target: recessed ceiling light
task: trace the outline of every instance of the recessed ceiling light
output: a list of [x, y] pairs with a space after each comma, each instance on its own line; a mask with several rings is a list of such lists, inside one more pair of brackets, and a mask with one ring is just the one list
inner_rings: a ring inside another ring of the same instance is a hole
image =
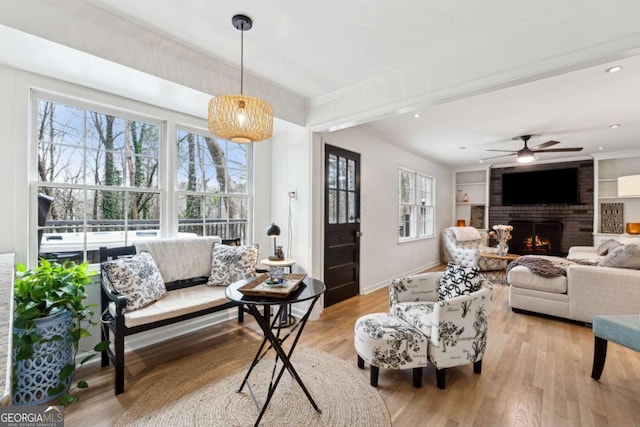
[[462, 149], [466, 149], [466, 146], [460, 146], [459, 149], [464, 150]]
[[615, 66], [608, 68], [604, 71], [607, 73], [614, 73], [619, 71], [624, 67], [620, 66]]
[[613, 124], [609, 126], [611, 129], [615, 129], [620, 127], [622, 125], [618, 124]]
[[413, 117], [416, 118], [420, 118], [421, 116], [421, 114], [419, 113], [414, 113]]
[[598, 147], [598, 150], [604, 150], [604, 147]]

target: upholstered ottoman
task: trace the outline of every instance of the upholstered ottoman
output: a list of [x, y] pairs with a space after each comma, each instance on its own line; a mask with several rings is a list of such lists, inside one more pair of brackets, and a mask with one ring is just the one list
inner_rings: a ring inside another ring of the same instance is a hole
[[413, 385], [417, 388], [421, 387], [422, 381], [422, 368], [427, 365], [428, 338], [420, 332], [402, 320], [387, 313], [373, 313], [361, 317], [355, 322], [354, 339], [354, 344], [358, 357], [358, 367], [363, 369], [365, 360], [371, 365], [370, 384], [376, 388], [378, 381], [379, 368], [394, 369], [404, 369], [413, 368]]
[[608, 340], [636, 351], [640, 351], [640, 315], [636, 314], [630, 315], [600, 315], [594, 316], [592, 326], [594, 337], [594, 357], [592, 369], [592, 379], [599, 380], [604, 367], [606, 357]]

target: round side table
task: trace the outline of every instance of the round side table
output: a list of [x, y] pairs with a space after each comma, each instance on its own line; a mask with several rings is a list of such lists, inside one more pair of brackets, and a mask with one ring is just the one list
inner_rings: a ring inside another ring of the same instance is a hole
[[[291, 308], [290, 304], [283, 304], [280, 311], [280, 317], [278, 322], [276, 326], [278, 328], [284, 328], [289, 327], [294, 324], [295, 320], [291, 312]], [[280, 267], [287, 268], [290, 275], [292, 272], [292, 266], [297, 262], [293, 259], [286, 258], [282, 260], [272, 260], [265, 258], [260, 261], [260, 264], [264, 265], [268, 267]]]

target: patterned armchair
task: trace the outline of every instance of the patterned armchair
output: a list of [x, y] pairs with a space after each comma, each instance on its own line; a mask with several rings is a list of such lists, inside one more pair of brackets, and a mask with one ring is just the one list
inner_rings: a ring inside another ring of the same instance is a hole
[[474, 363], [474, 373], [480, 373], [485, 352], [492, 290], [490, 284], [482, 279], [480, 289], [468, 295], [464, 295], [445, 300], [438, 300], [440, 280], [443, 276], [444, 272], [431, 272], [391, 280], [390, 285], [390, 311], [392, 315], [401, 319], [418, 330], [428, 338], [428, 359], [436, 368], [437, 385], [440, 389], [445, 389], [445, 369], [469, 363]]
[[505, 270], [507, 266], [508, 261], [480, 257], [480, 252], [498, 252], [498, 249], [486, 246], [483, 243], [482, 237], [479, 231], [473, 227], [449, 227], [444, 230], [442, 236], [442, 240], [445, 260], [467, 267], [477, 266], [481, 271], [488, 271]]

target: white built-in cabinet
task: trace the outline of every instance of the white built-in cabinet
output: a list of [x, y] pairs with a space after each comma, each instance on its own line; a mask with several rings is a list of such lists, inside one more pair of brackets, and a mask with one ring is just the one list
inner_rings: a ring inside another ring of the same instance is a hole
[[613, 154], [602, 154], [594, 155], [594, 245], [596, 240], [600, 241], [599, 237], [608, 238], [612, 237], [608, 234], [603, 233], [601, 227], [602, 223], [601, 212], [601, 207], [602, 203], [623, 203], [623, 220], [624, 224], [631, 222], [640, 222], [640, 197], [618, 197], [617, 192], [617, 179], [621, 176], [640, 174], [640, 151]]
[[458, 220], [465, 220], [466, 225], [471, 225], [471, 206], [484, 206], [484, 220], [481, 229], [486, 229], [488, 221], [489, 199], [489, 168], [477, 170], [466, 170], [456, 171], [454, 179], [455, 184], [454, 197], [455, 208], [454, 211], [454, 218], [452, 218], [452, 225], [456, 225]]

